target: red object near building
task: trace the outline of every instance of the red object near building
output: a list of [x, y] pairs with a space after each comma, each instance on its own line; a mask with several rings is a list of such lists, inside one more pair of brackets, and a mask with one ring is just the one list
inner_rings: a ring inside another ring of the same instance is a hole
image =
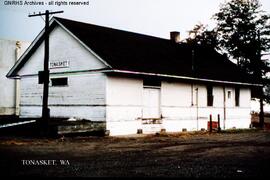
[[[218, 129], [218, 121], [212, 121], [212, 129]], [[208, 121], [207, 129], [210, 130], [210, 121]]]

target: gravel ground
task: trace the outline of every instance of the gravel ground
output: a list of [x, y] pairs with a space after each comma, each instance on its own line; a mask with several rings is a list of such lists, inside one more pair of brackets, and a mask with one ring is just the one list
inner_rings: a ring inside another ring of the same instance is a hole
[[[54, 177], [189, 177], [197, 177], [202, 178], [211, 177], [215, 178], [226, 177], [251, 177], [256, 178], [261, 177], [265, 178], [270, 176], [270, 131], [262, 130], [250, 130], [240, 131], [236, 130], [234, 131], [219, 133], [190, 133], [147, 135], [142, 135], [111, 137], [67, 137], [55, 139], [46, 139], [10, 137], [0, 137], [0, 168], [1, 176], [31, 176]], [[54, 160], [55, 164], [47, 165], [36, 165], [42, 160]], [[30, 161], [23, 161], [24, 160], [36, 160], [31, 162], [36, 164], [34, 165], [29, 165]], [[65, 160], [63, 165], [60, 160]]]

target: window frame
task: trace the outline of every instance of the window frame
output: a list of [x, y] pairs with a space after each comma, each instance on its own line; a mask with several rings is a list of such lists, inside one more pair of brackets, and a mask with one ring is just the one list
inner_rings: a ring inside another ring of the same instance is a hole
[[[68, 86], [69, 82], [68, 84], [68, 77], [53, 77], [55, 78], [50, 78], [50, 86], [53, 87], [64, 87]], [[67, 81], [65, 83], [61, 84], [54, 84], [54, 82], [52, 81], [59, 80], [61, 79], [65, 79]]]
[[238, 107], [240, 106], [240, 89], [241, 88], [237, 87], [235, 89], [235, 106]]
[[227, 92], [227, 98], [230, 99], [232, 98], [232, 92], [233, 91], [229, 90]]
[[214, 102], [213, 87], [212, 85], [207, 85], [206, 89], [207, 91], [207, 106], [212, 107], [213, 107]]
[[143, 78], [143, 87], [148, 87], [161, 88], [162, 81], [160, 79], [150, 78]]

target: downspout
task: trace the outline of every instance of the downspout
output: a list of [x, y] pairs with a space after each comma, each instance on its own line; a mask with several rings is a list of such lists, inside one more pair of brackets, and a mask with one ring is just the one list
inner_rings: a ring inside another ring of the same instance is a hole
[[[195, 61], [194, 63], [195, 57], [195, 53], [194, 49], [192, 49], [191, 54], [191, 61], [192, 59], [191, 66], [192, 76], [195, 77], [195, 71], [194, 73], [195, 70], [195, 66], [194, 68], [195, 63], [194, 65]], [[193, 82], [191, 82], [191, 106], [195, 105], [194, 104], [193, 97]]]
[[225, 131], [225, 127], [226, 115], [226, 95], [225, 86], [223, 86], [223, 89], [224, 101], [223, 100], [224, 106], [223, 110], [224, 112], [224, 117], [223, 124], [223, 128]]
[[198, 95], [198, 87], [195, 89], [196, 93], [196, 113], [197, 127], [197, 132], [199, 129], [199, 105], [198, 102], [199, 104], [198, 100], [199, 102]]
[[[191, 69], [193, 77], [196, 77], [195, 72], [195, 51], [193, 48], [191, 51], [191, 61], [192, 59], [191, 65]], [[199, 129], [198, 113], [198, 86], [195, 90], [196, 94], [196, 116], [197, 132]], [[193, 97], [194, 85], [192, 81], [191, 88], [191, 106], [194, 106], [194, 102]]]
[[[15, 115], [18, 116], [19, 116], [20, 112], [20, 82], [17, 78], [15, 81]], [[15, 61], [16, 63], [19, 58], [20, 57], [21, 43], [20, 41], [16, 41], [15, 57]]]
[[193, 101], [193, 83], [191, 83], [191, 104], [192, 108], [194, 104]]

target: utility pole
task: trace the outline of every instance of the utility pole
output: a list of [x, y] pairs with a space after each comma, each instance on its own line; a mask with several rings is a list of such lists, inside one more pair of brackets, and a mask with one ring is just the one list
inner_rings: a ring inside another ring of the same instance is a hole
[[41, 13], [29, 15], [28, 17], [41, 16], [45, 16], [45, 29], [44, 36], [45, 40], [44, 49], [44, 70], [40, 72], [39, 73], [39, 79], [41, 79], [41, 83], [44, 83], [43, 90], [43, 95], [42, 114], [42, 118], [40, 123], [41, 129], [42, 129], [46, 132], [43, 133], [47, 134], [48, 133], [48, 129], [50, 116], [50, 111], [48, 107], [48, 103], [49, 83], [49, 39], [49, 15], [54, 14], [63, 13], [63, 11], [60, 11], [50, 12], [47, 10], [46, 9], [45, 13]]

